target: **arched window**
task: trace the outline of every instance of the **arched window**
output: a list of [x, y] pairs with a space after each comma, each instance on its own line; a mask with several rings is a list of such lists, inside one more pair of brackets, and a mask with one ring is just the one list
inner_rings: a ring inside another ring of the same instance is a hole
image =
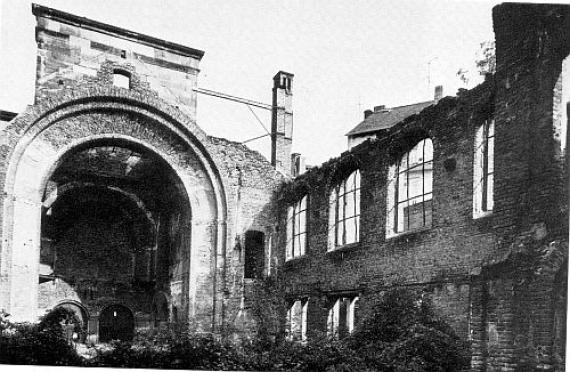
[[115, 70], [113, 73], [113, 85], [117, 87], [128, 89], [130, 89], [130, 82], [131, 76], [129, 72], [121, 70]]
[[329, 250], [348, 244], [358, 242], [360, 229], [359, 223], [360, 209], [360, 170], [354, 171], [331, 191], [329, 203]]
[[398, 163], [390, 167], [388, 194], [388, 214], [387, 229], [388, 235], [393, 235], [422, 228], [431, 226], [432, 216], [432, 194], [433, 172], [433, 147], [431, 139], [427, 138], [417, 143], [410, 151], [403, 155]]

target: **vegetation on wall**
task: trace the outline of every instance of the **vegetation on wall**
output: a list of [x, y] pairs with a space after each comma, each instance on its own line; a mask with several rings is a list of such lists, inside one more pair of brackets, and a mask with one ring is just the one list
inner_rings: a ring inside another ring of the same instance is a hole
[[135, 343], [114, 342], [110, 344], [93, 347], [89, 357], [79, 357], [73, 345], [65, 339], [60, 322], [42, 322], [50, 327], [42, 329], [40, 325], [15, 325], [7, 321], [6, 314], [1, 316], [0, 363], [19, 364], [77, 365], [102, 367], [158, 368], [181, 369], [304, 371], [384, 371], [389, 372], [412, 371], [459, 371], [467, 367], [469, 359], [467, 345], [459, 340], [448, 325], [435, 316], [428, 301], [406, 290], [393, 290], [385, 295], [362, 320], [352, 336], [339, 340], [333, 340], [325, 337], [315, 338], [304, 344], [285, 341], [282, 337], [274, 342], [267, 338], [234, 342], [227, 340], [219, 340], [211, 336], [199, 337], [173, 328], [138, 336]]

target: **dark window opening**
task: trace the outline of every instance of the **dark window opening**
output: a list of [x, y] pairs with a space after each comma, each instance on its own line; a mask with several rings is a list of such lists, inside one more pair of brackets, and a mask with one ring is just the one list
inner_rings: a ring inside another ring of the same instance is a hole
[[253, 279], [262, 277], [264, 264], [264, 246], [265, 238], [264, 233], [257, 231], [247, 231], [245, 235], [245, 253], [244, 274], [244, 278]]

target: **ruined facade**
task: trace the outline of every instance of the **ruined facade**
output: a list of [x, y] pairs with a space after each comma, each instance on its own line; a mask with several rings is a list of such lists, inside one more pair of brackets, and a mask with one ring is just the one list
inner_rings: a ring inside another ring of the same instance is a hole
[[[376, 298], [391, 288], [406, 287], [424, 293], [463, 339], [471, 340], [473, 371], [513, 371], [527, 367], [548, 370], [563, 370], [566, 326], [568, 225], [568, 164], [566, 151], [570, 88], [570, 6], [505, 4], [496, 7], [493, 14], [497, 49], [497, 71], [476, 88], [430, 102], [377, 131], [364, 143], [357, 139], [350, 150], [300, 176], [290, 165], [300, 163], [296, 153], [291, 161], [292, 121], [292, 75], [281, 71], [274, 77], [271, 163], [244, 145], [206, 135], [195, 122], [198, 67], [203, 52], [40, 6], [32, 7], [37, 19], [38, 66], [35, 104], [15, 117], [3, 112], [0, 136], [1, 233], [0, 268], [0, 307], [11, 313], [14, 320], [33, 320], [59, 305], [73, 309], [82, 320], [85, 340], [130, 339], [135, 332], [174, 323], [196, 332], [243, 336], [263, 330], [302, 340], [318, 333], [349, 334]], [[260, 313], [274, 315], [273, 322], [265, 323]]]
[[570, 90], [570, 6], [504, 4], [494, 8], [497, 72], [476, 88], [440, 100], [398, 122], [375, 131], [372, 138], [284, 185], [278, 198], [280, 263], [278, 273], [288, 305], [286, 328], [292, 339], [306, 339], [323, 332], [333, 335], [351, 332], [374, 299], [391, 288], [404, 287], [423, 293], [472, 348], [472, 371], [563, 370], [566, 327], [568, 224], [568, 182], [566, 144]]
[[[263, 272], [272, 227], [270, 196], [289, 170], [275, 169], [265, 158], [241, 144], [208, 136], [195, 123], [198, 66], [203, 52], [34, 4], [33, 12], [36, 17], [37, 65], [35, 104], [14, 118], [6, 112], [0, 142], [0, 182], [4, 191], [1, 202], [0, 306], [16, 321], [33, 321], [54, 307], [63, 306], [74, 310], [82, 322], [83, 339], [95, 342], [116, 338], [129, 339], [138, 331], [173, 323], [204, 333], [247, 332], [256, 325], [244, 320], [243, 308], [245, 239], [248, 244], [248, 263], [254, 259]], [[276, 105], [274, 140], [280, 143], [289, 141], [289, 148], [277, 149], [275, 163], [288, 165], [290, 142], [291, 108]], [[274, 79], [274, 101], [290, 105], [292, 74], [279, 72]]]

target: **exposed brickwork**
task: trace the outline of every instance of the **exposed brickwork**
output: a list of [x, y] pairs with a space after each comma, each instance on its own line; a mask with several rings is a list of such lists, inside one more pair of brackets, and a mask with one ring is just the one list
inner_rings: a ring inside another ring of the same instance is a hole
[[[83, 304], [91, 330], [97, 330], [97, 317], [106, 305], [121, 304], [132, 310], [139, 330], [167, 320], [188, 323], [191, 331], [241, 336], [284, 330], [286, 307], [296, 300], [308, 298], [308, 337], [325, 332], [332, 298], [359, 296], [359, 308], [363, 313], [389, 288], [404, 286], [425, 293], [461, 336], [471, 341], [473, 371], [514, 371], [523, 367], [562, 370], [566, 297], [568, 234], [568, 162], [561, 137], [565, 134], [563, 61], [570, 52], [570, 9], [563, 6], [506, 4], [494, 9], [498, 72], [472, 91], [460, 91], [458, 97], [444, 99], [322, 165], [288, 182], [292, 123], [290, 81], [280, 79], [293, 76], [282, 72], [276, 74], [273, 161], [279, 171], [260, 155], [239, 143], [207, 136], [195, 123], [195, 84], [200, 53], [90, 21], [82, 27], [55, 13], [38, 13], [38, 72], [35, 104], [0, 129], [0, 198], [2, 246], [0, 253], [0, 305], [20, 320], [31, 320], [64, 300]], [[429, 224], [414, 231], [387, 234], [389, 169], [419, 141], [428, 136], [433, 142], [433, 194]], [[360, 241], [330, 251], [329, 195], [333, 187], [357, 168], [361, 173]], [[73, 227], [50, 240], [47, 209], [54, 208], [71, 193], [96, 197], [96, 191], [121, 202], [126, 218], [111, 222], [78, 218]], [[476, 130], [488, 119], [495, 119], [494, 210], [480, 217], [473, 215], [473, 172]], [[286, 261], [286, 209], [305, 195], [309, 195], [306, 255]], [[264, 286], [260, 280], [244, 278], [246, 232], [254, 230], [265, 234], [263, 271], [277, 287]], [[138, 161], [106, 158], [104, 165], [88, 163], [99, 158], [76, 155], [99, 146], [118, 147], [145, 155], [147, 177], [143, 180], [125, 170]], [[129, 89], [113, 87], [113, 75], [118, 69], [130, 76]]]
[[[562, 59], [569, 55], [569, 7], [506, 4], [495, 8], [495, 30], [497, 34], [497, 74], [472, 91], [460, 91], [458, 98], [445, 98], [395, 126], [379, 133], [378, 138], [362, 144], [285, 185], [276, 199], [279, 206], [279, 266], [278, 277], [286, 297], [293, 299], [308, 296], [313, 306], [309, 330], [324, 331], [326, 323], [325, 298], [336, 293], [360, 293], [362, 310], [382, 291], [397, 286], [416, 288], [429, 294], [440, 314], [447, 318], [459, 334], [472, 341], [472, 369], [484, 371], [513, 371], [524, 366], [547, 369], [560, 364], [560, 346], [556, 355], [553, 351], [555, 337], [553, 305], [555, 277], [566, 270], [568, 223], [568, 201], [563, 191], [565, 187], [564, 161], [560, 151], [560, 126], [566, 123], [558, 115]], [[420, 140], [430, 137], [434, 145], [432, 219], [430, 227], [393, 236], [386, 235], [388, 168]], [[333, 187], [357, 167], [362, 174], [361, 189], [360, 242], [327, 253], [329, 195]], [[493, 212], [481, 218], [473, 218], [473, 171], [476, 129], [488, 119], [494, 119], [496, 123], [494, 205]], [[310, 194], [307, 255], [285, 262], [286, 207], [305, 194]]]

